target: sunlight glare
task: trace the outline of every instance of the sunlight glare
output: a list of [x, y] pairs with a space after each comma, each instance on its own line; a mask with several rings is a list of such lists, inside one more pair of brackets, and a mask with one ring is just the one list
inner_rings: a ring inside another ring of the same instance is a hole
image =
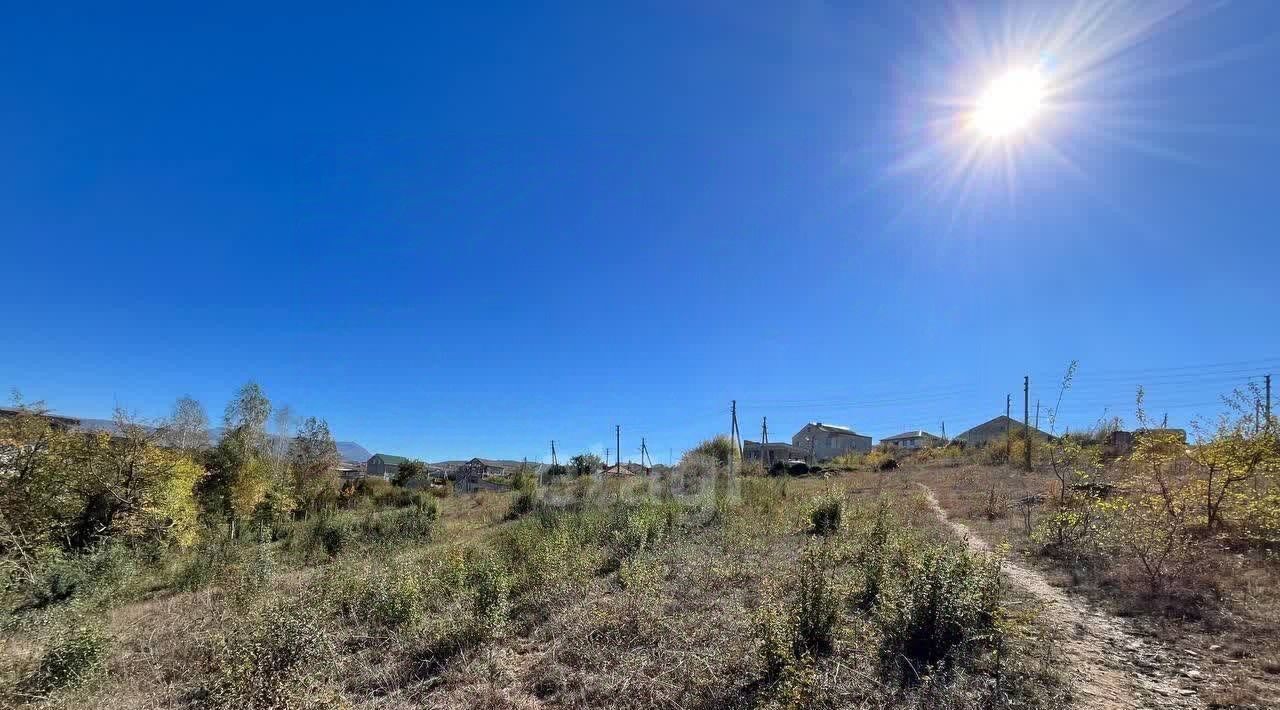
[[987, 137], [995, 139], [1013, 136], [1026, 128], [1040, 111], [1045, 96], [1045, 82], [1040, 72], [1032, 68], [1014, 68], [990, 83], [977, 102], [971, 119], [973, 127]]

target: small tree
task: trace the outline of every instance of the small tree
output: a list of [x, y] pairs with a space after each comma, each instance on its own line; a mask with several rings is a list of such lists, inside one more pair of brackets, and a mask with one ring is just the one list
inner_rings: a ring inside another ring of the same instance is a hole
[[593, 474], [596, 471], [603, 467], [603, 460], [597, 455], [593, 453], [581, 453], [570, 458], [569, 466], [575, 476], [584, 476]]
[[294, 497], [300, 508], [311, 509], [327, 490], [332, 490], [336, 482], [336, 467], [339, 461], [337, 448], [326, 421], [309, 416], [300, 426], [288, 448], [288, 469]]
[[164, 428], [166, 432], [165, 442], [168, 446], [185, 451], [198, 451], [209, 447], [209, 423], [207, 414], [201, 404], [188, 395], [179, 398], [175, 403], [169, 420]]
[[425, 476], [427, 472], [427, 468], [425, 463], [419, 460], [414, 459], [401, 462], [397, 468], [396, 472], [391, 481], [394, 485], [402, 487], [406, 486], [414, 479], [421, 476]]

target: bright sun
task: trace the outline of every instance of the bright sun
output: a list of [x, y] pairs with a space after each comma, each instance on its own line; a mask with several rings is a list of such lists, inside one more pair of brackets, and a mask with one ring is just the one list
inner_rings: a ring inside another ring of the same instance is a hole
[[1026, 128], [1040, 111], [1045, 93], [1045, 82], [1039, 71], [1029, 68], [1018, 68], [1010, 70], [990, 83], [977, 101], [971, 120], [973, 127], [986, 136], [997, 139], [1011, 137]]

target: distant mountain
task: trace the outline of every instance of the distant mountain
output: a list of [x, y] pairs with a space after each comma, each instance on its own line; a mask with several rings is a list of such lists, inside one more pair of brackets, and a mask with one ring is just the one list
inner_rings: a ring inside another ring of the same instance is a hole
[[363, 463], [373, 456], [369, 451], [359, 444], [351, 441], [337, 441], [336, 443], [340, 457], [345, 461]]
[[[340, 458], [344, 461], [362, 463], [367, 461], [372, 455], [369, 451], [355, 441], [337, 441], [336, 444]], [[82, 429], [93, 431], [103, 431], [114, 434], [119, 430], [114, 421], [106, 419], [80, 419]], [[210, 430], [211, 443], [218, 440], [222, 436], [223, 428], [217, 427]]]

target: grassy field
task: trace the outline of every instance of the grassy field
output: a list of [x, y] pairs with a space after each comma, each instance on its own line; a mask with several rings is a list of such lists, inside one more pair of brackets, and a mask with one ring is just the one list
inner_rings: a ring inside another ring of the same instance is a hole
[[1035, 605], [1002, 582], [997, 558], [969, 553], [935, 517], [908, 476], [848, 473], [800, 478], [731, 477], [703, 464], [664, 480], [568, 480], [540, 489], [532, 507], [512, 493], [450, 497], [406, 508], [368, 509], [263, 530], [256, 541], [204, 546], [180, 559], [144, 559], [107, 550], [79, 563], [97, 567], [67, 598], [14, 608], [3, 634], [4, 704], [46, 707], [197, 708], [875, 707], [892, 708], [1062, 707], [1074, 693], [1052, 652], [1052, 631], [1037, 624]]

